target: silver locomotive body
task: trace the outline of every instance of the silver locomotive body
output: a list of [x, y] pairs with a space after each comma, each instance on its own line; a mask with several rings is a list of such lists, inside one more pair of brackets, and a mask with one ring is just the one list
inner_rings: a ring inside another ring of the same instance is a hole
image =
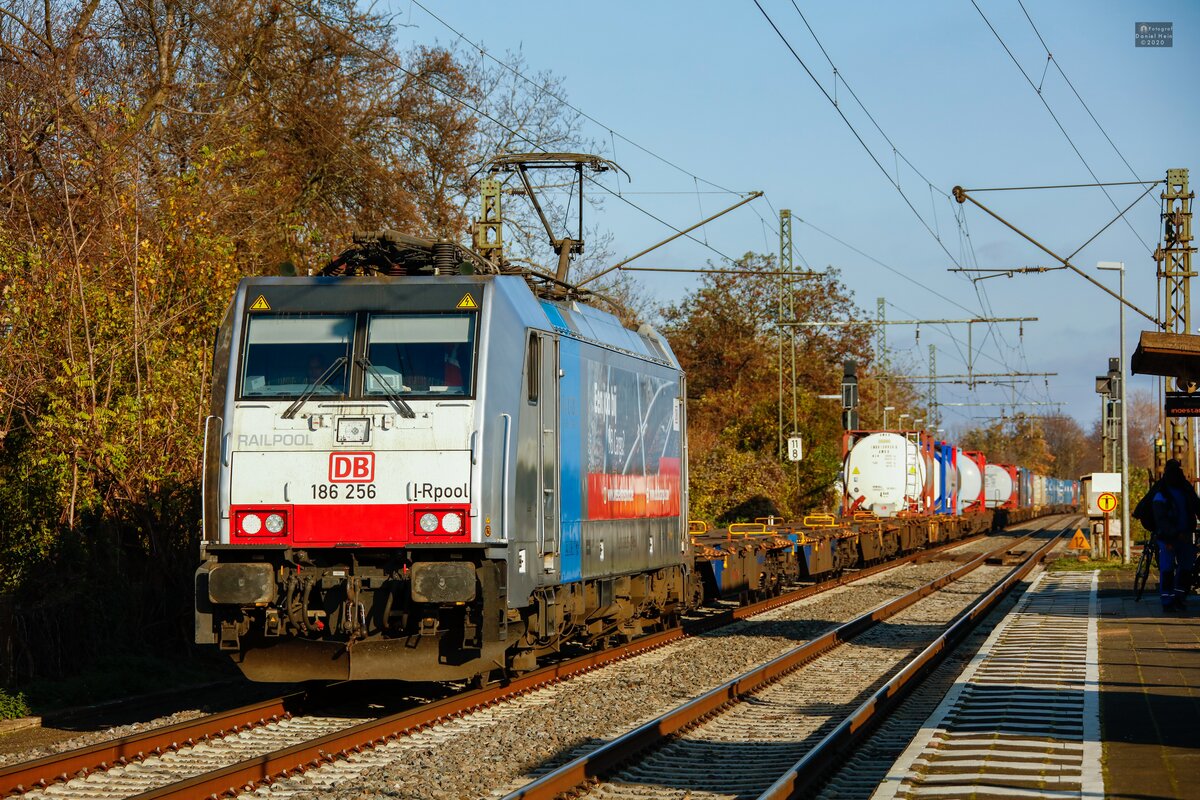
[[448, 680], [532, 667], [536, 658], [569, 642], [632, 636], [669, 622], [697, 594], [686, 527], [686, 465], [683, 375], [666, 342], [649, 327], [629, 331], [613, 316], [574, 302], [538, 299], [519, 275], [461, 275], [450, 277], [334, 277], [245, 279], [218, 334], [212, 409], [205, 441], [202, 563], [196, 574], [196, 641], [219, 645], [253, 680], [360, 679]]

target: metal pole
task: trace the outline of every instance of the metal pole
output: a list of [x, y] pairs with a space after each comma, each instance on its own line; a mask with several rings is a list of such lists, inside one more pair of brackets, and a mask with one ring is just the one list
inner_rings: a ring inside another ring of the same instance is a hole
[[[1122, 561], [1126, 564], [1130, 562], [1131, 537], [1130, 526], [1130, 503], [1128, 473], [1128, 412], [1126, 383], [1128, 370], [1125, 328], [1125, 313], [1124, 288], [1125, 266], [1124, 262], [1099, 262], [1097, 269], [1119, 271], [1119, 329], [1120, 343], [1118, 363], [1119, 387], [1118, 401], [1120, 417], [1119, 451], [1120, 455], [1119, 466], [1121, 478], [1121, 523]], [[1113, 430], [1113, 438], [1117, 439], [1117, 433]]]
[[782, 209], [780, 213], [780, 278], [778, 293], [776, 326], [778, 339], [777, 355], [778, 379], [778, 454], [781, 460], [787, 456], [787, 445], [784, 429], [784, 378], [783, 374], [784, 360], [783, 329], [777, 324], [783, 322], [784, 308], [784, 295], [787, 289], [787, 280], [782, 276], [784, 262], [790, 255], [790, 243], [787, 239], [787, 233], [790, 227], [790, 209]]
[[1121, 413], [1121, 492], [1122, 558], [1124, 564], [1130, 563], [1131, 542], [1130, 519], [1130, 510], [1128, 454], [1128, 410], [1126, 385], [1128, 370], [1126, 355], [1124, 284], [1125, 268], [1123, 262], [1119, 273], [1120, 281], [1119, 288], [1121, 297], [1120, 312], [1120, 336], [1121, 380], [1120, 391]]
[[735, 204], [685, 229], [679, 231], [665, 239], [612, 266], [607, 268], [577, 284], [577, 287], [581, 287], [615, 270], [620, 269], [627, 264], [668, 243], [677, 239], [731, 211], [763, 195], [762, 191], [755, 191]]
[[960, 204], [968, 200], [988, 214], [1072, 271], [1121, 302], [1123, 306], [1127, 305], [1132, 309], [1160, 328], [1164, 327], [1155, 318], [1115, 293], [1070, 262], [1055, 253], [976, 200], [960, 187], [956, 186], [952, 191], [953, 196]]

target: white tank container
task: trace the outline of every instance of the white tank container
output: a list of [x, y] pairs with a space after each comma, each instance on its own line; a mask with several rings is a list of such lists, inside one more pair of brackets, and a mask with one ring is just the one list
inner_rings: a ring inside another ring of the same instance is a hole
[[846, 458], [843, 477], [850, 503], [860, 509], [870, 511], [881, 517], [889, 517], [913, 504], [920, 505], [926, 478], [926, 467], [916, 444], [902, 435], [888, 432], [869, 434], [855, 443]]
[[962, 513], [966, 507], [976, 501], [983, 486], [983, 477], [975, 461], [960, 452], [957, 463], [958, 479], [959, 479], [958, 512]]
[[985, 504], [987, 508], [996, 508], [1007, 502], [1013, 494], [1016, 489], [1015, 483], [1009, 473], [999, 465], [987, 464], [985, 468], [984, 482]]

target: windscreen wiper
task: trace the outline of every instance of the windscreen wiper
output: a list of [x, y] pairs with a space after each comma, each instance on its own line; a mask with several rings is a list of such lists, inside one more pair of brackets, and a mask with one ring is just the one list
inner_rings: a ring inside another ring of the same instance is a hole
[[359, 367], [368, 372], [382, 388], [384, 397], [388, 400], [401, 417], [412, 419], [416, 417], [415, 413], [402, 397], [393, 390], [378, 369], [364, 356], [358, 356], [355, 360]]
[[303, 393], [280, 415], [284, 419], [292, 419], [319, 388], [323, 386], [347, 361], [346, 356], [338, 356], [320, 376], [307, 386]]

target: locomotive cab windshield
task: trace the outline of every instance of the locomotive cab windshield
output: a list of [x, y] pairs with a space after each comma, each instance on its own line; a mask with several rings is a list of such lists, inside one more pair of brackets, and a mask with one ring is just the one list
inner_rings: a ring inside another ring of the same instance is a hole
[[[246, 330], [240, 396], [247, 399], [295, 399], [305, 395], [331, 399], [385, 398], [396, 395], [412, 398], [450, 396], [469, 397], [473, 393], [476, 317], [474, 313], [448, 314], [266, 315], [249, 317]], [[356, 330], [361, 331], [365, 358], [354, 359]]]
[[306, 393], [340, 397], [346, 395], [348, 386], [348, 359], [354, 331], [354, 319], [350, 316], [253, 316], [248, 320], [242, 381], [242, 396], [260, 398], [294, 398]]
[[371, 315], [367, 327], [367, 358], [378, 373], [365, 375], [364, 396], [378, 396], [390, 391], [412, 397], [420, 395], [470, 395], [473, 369], [474, 337], [475, 328], [473, 314], [449, 315]]

